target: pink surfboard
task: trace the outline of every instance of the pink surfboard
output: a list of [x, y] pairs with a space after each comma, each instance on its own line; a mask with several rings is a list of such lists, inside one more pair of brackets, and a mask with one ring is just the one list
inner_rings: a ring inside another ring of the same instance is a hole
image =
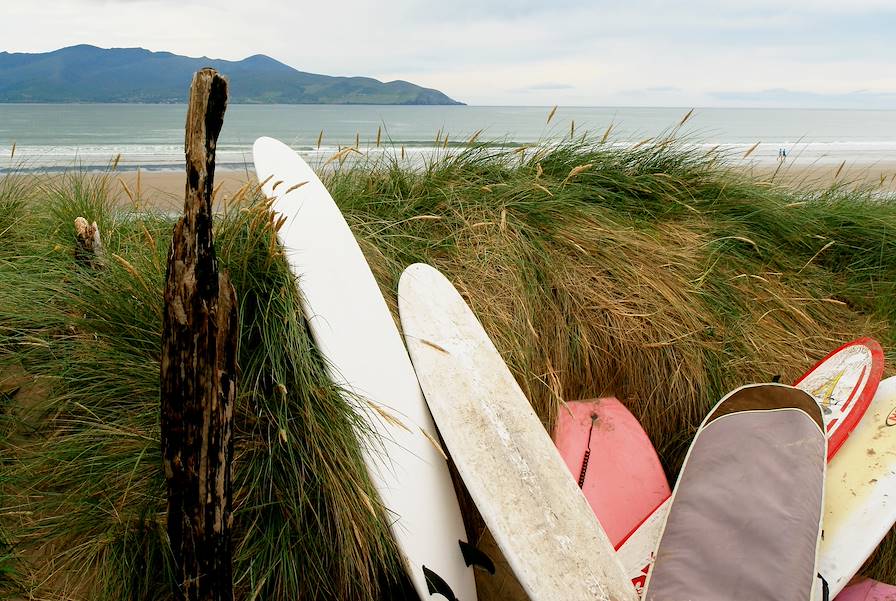
[[853, 584], [844, 589], [835, 599], [835, 601], [896, 601], [896, 586], [883, 583], [870, 579], [866, 579]]
[[570, 402], [560, 408], [554, 434], [554, 441], [564, 461], [583, 491], [591, 507], [615, 548], [648, 516], [671, 495], [671, 491], [665, 474], [653, 445], [638, 421], [617, 398], [610, 397], [593, 400]]
[[884, 368], [884, 358], [882, 348], [876, 340], [866, 337], [850, 342], [831, 352], [796, 381], [793, 385], [814, 396], [822, 408], [828, 439], [828, 459], [834, 456], [843, 443], [862, 418], [877, 390]]

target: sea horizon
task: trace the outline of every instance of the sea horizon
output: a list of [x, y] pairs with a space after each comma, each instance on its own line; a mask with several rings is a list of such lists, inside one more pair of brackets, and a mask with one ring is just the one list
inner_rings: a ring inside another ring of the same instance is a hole
[[[681, 147], [699, 151], [718, 150], [733, 163], [773, 165], [782, 150], [805, 166], [845, 163], [858, 166], [891, 162], [896, 154], [896, 109], [885, 109], [734, 107], [560, 106], [548, 123], [549, 106], [477, 105], [453, 106], [377, 105], [303, 105], [230, 104], [217, 151], [218, 169], [241, 170], [251, 166], [251, 145], [257, 137], [268, 135], [283, 140], [313, 163], [324, 161], [342, 148], [357, 145], [373, 154], [391, 151], [410, 160], [461, 146], [478, 132], [478, 141], [505, 147], [528, 146], [586, 135], [599, 140], [609, 131], [607, 143], [622, 148], [674, 131]], [[173, 171], [183, 169], [183, 126], [185, 104], [71, 103], [62, 104], [0, 103], [0, 173], [14, 171], [103, 170], [116, 160], [119, 170]], [[682, 118], [692, 109], [691, 117], [679, 128]]]

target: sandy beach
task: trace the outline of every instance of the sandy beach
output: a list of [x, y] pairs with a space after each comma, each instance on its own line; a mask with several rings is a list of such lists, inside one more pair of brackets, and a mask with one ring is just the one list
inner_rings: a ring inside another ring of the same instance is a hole
[[[803, 190], [826, 188], [837, 182], [849, 189], [857, 187], [871, 187], [887, 194], [896, 194], [896, 160], [868, 165], [837, 166], [825, 165], [814, 165], [804, 166], [797, 163], [786, 163], [776, 166], [763, 163], [736, 168], [757, 179]], [[111, 190], [121, 204], [151, 205], [162, 210], [181, 211], [185, 187], [185, 173], [178, 171], [127, 171], [111, 175]], [[216, 172], [215, 185], [217, 190], [216, 203], [225, 202], [248, 183], [255, 183], [254, 173], [243, 170], [233, 170], [221, 169]], [[50, 174], [32, 176], [52, 178], [58, 176]]]
[[805, 188], [825, 188], [836, 182], [848, 187], [865, 186], [879, 187], [882, 192], [896, 192], [896, 160], [870, 164], [836, 165], [802, 165], [798, 163], [786, 163], [775, 165], [762, 164], [746, 168], [746, 172], [760, 179], [777, 182], [792, 187]]
[[[145, 172], [124, 172], [116, 176], [116, 188], [119, 193], [119, 201], [130, 202], [131, 197], [138, 198], [142, 202], [148, 202], [157, 207], [181, 210], [185, 193], [186, 181], [186, 173], [174, 171], [161, 171]], [[247, 183], [256, 181], [254, 174], [250, 174], [245, 171], [229, 170], [218, 170], [215, 175], [216, 201], [225, 202], [240, 190]]]
[[[799, 188], [825, 188], [837, 181], [848, 187], [863, 186], [879, 187], [884, 192], [896, 192], [896, 160], [890, 162], [867, 165], [844, 166], [841, 170], [839, 166], [819, 165], [806, 166], [786, 163], [777, 167], [764, 164], [744, 168], [745, 172], [759, 179]], [[156, 171], [152, 172], [140, 172], [140, 195], [145, 200], [151, 200], [155, 205], [166, 207], [170, 203], [172, 207], [179, 207], [183, 197], [185, 185], [185, 174], [174, 171]], [[220, 185], [219, 200], [231, 197], [250, 179], [254, 182], [254, 175], [245, 171], [221, 170], [216, 173], [216, 187]], [[122, 192], [124, 201], [128, 200], [123, 184], [135, 195], [138, 189], [136, 172], [126, 172], [117, 176], [118, 185]]]

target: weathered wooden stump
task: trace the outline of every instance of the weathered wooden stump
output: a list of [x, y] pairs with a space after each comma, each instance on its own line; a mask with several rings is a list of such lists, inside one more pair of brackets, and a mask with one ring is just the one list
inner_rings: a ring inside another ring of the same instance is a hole
[[74, 221], [76, 242], [75, 251], [75, 258], [80, 262], [91, 267], [101, 267], [105, 265], [105, 257], [102, 245], [99, 228], [96, 222], [90, 223], [83, 217], [78, 216]]
[[203, 69], [195, 74], [191, 88], [185, 139], [187, 179], [184, 214], [175, 227], [168, 258], [161, 360], [161, 444], [168, 491], [168, 534], [176, 566], [179, 599], [190, 601], [232, 601], [231, 505], [232, 415], [236, 391], [238, 331], [237, 304], [234, 290], [226, 273], [219, 273], [213, 242], [212, 209], [216, 141], [222, 126], [227, 100], [227, 83], [214, 69]]

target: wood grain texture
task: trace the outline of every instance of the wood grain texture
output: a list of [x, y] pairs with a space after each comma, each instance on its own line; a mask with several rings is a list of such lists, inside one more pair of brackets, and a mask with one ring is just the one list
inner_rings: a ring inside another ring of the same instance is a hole
[[184, 214], [175, 227], [167, 264], [161, 364], [161, 441], [168, 493], [168, 533], [176, 565], [177, 598], [192, 601], [232, 601], [231, 504], [232, 414], [236, 391], [238, 327], [236, 295], [226, 273], [219, 273], [213, 242], [211, 200], [214, 181], [215, 148], [227, 102], [227, 82], [212, 69], [202, 69], [193, 78], [187, 116], [185, 145], [187, 174]]

